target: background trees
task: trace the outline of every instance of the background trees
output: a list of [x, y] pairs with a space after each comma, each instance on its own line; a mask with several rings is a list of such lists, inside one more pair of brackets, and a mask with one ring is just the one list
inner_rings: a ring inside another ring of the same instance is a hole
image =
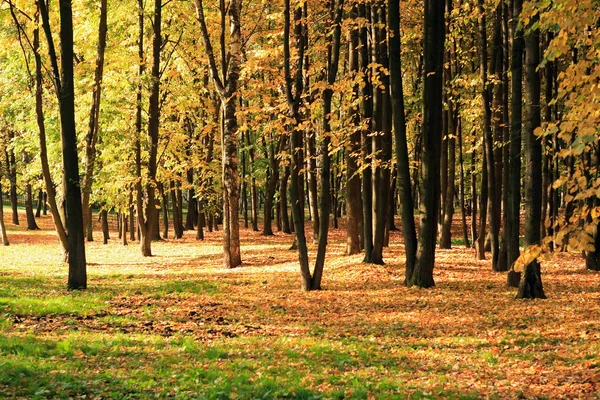
[[[97, 222], [86, 215], [102, 214], [106, 227], [113, 215], [123, 242], [140, 240], [143, 255], [151, 255], [151, 241], [169, 236], [169, 225], [177, 240], [189, 229], [201, 241], [204, 230], [224, 230], [224, 264], [231, 268], [241, 265], [243, 251], [239, 222], [271, 236], [276, 226], [298, 250], [305, 288], [320, 289], [330, 226], [346, 230], [348, 255], [363, 252], [365, 262], [383, 264], [389, 229], [395, 229], [394, 217], [400, 217], [405, 247], [406, 284], [432, 287], [436, 242], [443, 248], [470, 244], [467, 232], [470, 224], [480, 260], [491, 250], [492, 269], [500, 272], [512, 266], [508, 283], [516, 286], [523, 269], [523, 286], [531, 276], [528, 265], [545, 252], [571, 249], [585, 252], [588, 268], [598, 270], [597, 229], [599, 225], [597, 124], [598, 34], [600, 15], [592, 0], [572, 4], [561, 0], [541, 4], [529, 1], [492, 2], [351, 0], [343, 2], [240, 0], [187, 4], [155, 1], [152, 6], [106, 2], [73, 5], [73, 50], [70, 54], [68, 5], [37, 9], [7, 0], [0, 6], [1, 30], [0, 125], [2, 177], [15, 225], [19, 200], [29, 211], [28, 226], [34, 230], [33, 199], [43, 187], [64, 251], [76, 252], [80, 270], [84, 267], [83, 245], [79, 244], [79, 206], [86, 224]], [[317, 248], [317, 269], [307, 275], [310, 243], [305, 240], [304, 221], [309, 220]], [[55, 54], [53, 34], [64, 19], [66, 29], [60, 43], [63, 55]], [[524, 212], [527, 249], [519, 259], [520, 216]], [[413, 215], [418, 208], [421, 218], [418, 238]], [[74, 202], [81, 187], [84, 197], [77, 207]], [[462, 227], [462, 238], [456, 236], [453, 223]], [[40, 22], [48, 40], [39, 40]], [[79, 277], [72, 287], [86, 287]], [[535, 284], [541, 288], [538, 263]], [[522, 150], [521, 130], [527, 146]], [[54, 100], [52, 90], [63, 94]]]

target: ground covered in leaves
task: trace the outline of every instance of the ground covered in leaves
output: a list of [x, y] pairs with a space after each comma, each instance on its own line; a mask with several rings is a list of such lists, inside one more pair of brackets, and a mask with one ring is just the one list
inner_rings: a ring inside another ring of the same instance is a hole
[[220, 232], [209, 233], [205, 242], [197, 242], [191, 232], [181, 240], [169, 240], [153, 244], [154, 258], [143, 259], [135, 242], [123, 247], [114, 237], [105, 247], [99, 237], [87, 247], [89, 290], [71, 293], [65, 289], [67, 268], [62, 262], [57, 242], [46, 218], [41, 231], [27, 232], [9, 225], [10, 247], [0, 248], [0, 398], [147, 398], [156, 397], [226, 399], [245, 398], [401, 398], [600, 398], [600, 275], [585, 271], [581, 256], [560, 253], [542, 264], [547, 300], [514, 301], [515, 290], [505, 287], [505, 275], [492, 272], [489, 262], [475, 260], [473, 252], [457, 244], [453, 250], [438, 250], [434, 289], [404, 288], [401, 235], [392, 232], [391, 247], [385, 251], [386, 266], [363, 265], [361, 256], [344, 257], [344, 231], [331, 232], [322, 292], [302, 293], [296, 252], [290, 251], [291, 237], [280, 233], [270, 239], [244, 229], [242, 236], [244, 266], [234, 270], [223, 270]]

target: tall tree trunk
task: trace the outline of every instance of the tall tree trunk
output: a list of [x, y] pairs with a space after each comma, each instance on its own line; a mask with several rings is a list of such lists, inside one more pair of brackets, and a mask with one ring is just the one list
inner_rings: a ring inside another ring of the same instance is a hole
[[[534, 135], [534, 130], [541, 125], [540, 88], [540, 77], [538, 69], [540, 61], [540, 45], [539, 28], [534, 28], [526, 34], [525, 39], [526, 52], [525, 63], [525, 89], [526, 99], [524, 131], [525, 135], [526, 153], [525, 207], [525, 246], [541, 245], [541, 196], [543, 188], [541, 187], [542, 179], [542, 150], [541, 141]], [[517, 298], [546, 298], [542, 285], [540, 264], [536, 259], [525, 265], [517, 293]], [[532, 22], [537, 22], [536, 17]]]
[[[358, 109], [354, 107], [351, 111], [352, 125], [353, 129], [347, 147], [345, 160], [346, 162], [346, 180], [347, 224], [346, 255], [352, 255], [360, 253], [360, 238], [359, 231], [362, 226], [362, 213], [361, 184], [357, 159], [360, 155], [360, 148], [361, 132], [359, 128], [360, 120], [360, 113]], [[351, 74], [355, 75], [359, 72], [358, 55], [358, 29], [352, 29], [349, 33], [349, 41], [350, 45], [349, 54], [349, 66]], [[355, 20], [358, 16], [358, 10], [356, 5], [353, 5], [350, 17]], [[357, 99], [359, 95], [359, 88], [356, 84], [353, 89], [354, 98]]]
[[[363, 218], [363, 248], [365, 256], [363, 262], [371, 262], [371, 257], [373, 246], [373, 229], [372, 208], [373, 204], [372, 193], [372, 182], [373, 172], [370, 166], [371, 161], [372, 141], [370, 127], [362, 130], [362, 161], [363, 165], [362, 186]], [[369, 51], [369, 45], [367, 27], [363, 24], [360, 29], [359, 34], [359, 68], [363, 75], [363, 80], [360, 85], [361, 89], [361, 112], [363, 121], [372, 121], [373, 115], [373, 87], [369, 78], [369, 70], [371, 62]], [[366, 4], [359, 3], [359, 18], [368, 19], [370, 15]]]
[[440, 170], [439, 166], [441, 142], [442, 90], [443, 59], [445, 36], [445, 9], [443, 1], [435, 0], [425, 0], [424, 37], [424, 58], [423, 111], [421, 173], [421, 188], [420, 203], [421, 217], [417, 255], [414, 271], [408, 282], [419, 287], [431, 287], [435, 285], [433, 277], [437, 231], [437, 221], [440, 199]]
[[[59, 104], [61, 131], [63, 171], [63, 188], [66, 207], [66, 220], [69, 270], [68, 285], [69, 289], [85, 289], [87, 285], [86, 258], [85, 253], [84, 230], [82, 210], [82, 199], [79, 180], [79, 162], [77, 150], [77, 140], [75, 119], [73, 57], [73, 26], [71, 0], [64, 0], [59, 3], [60, 23], [60, 42], [61, 58], [60, 74], [58, 71], [56, 54], [51, 50], [51, 54], [55, 83]], [[53, 48], [49, 17], [44, 1], [38, 1], [43, 21], [44, 28], [49, 44], [48, 48]]]
[[[382, 133], [375, 138], [373, 148], [377, 150], [376, 156], [379, 162], [379, 167], [375, 168], [376, 182], [373, 195], [374, 201], [373, 208], [374, 228], [373, 247], [371, 257], [371, 262], [383, 265], [383, 251], [388, 213], [388, 204], [390, 200], [390, 168], [392, 152], [392, 132], [390, 86], [389, 74], [382, 73], [380, 77], [381, 83], [377, 98], [377, 112], [380, 118], [380, 125], [378, 130]], [[375, 29], [375, 59], [385, 70], [389, 70], [389, 62], [387, 40], [387, 29], [386, 8], [384, 2], [380, 0], [372, 11], [379, 27]]]
[[508, 206], [507, 215], [507, 263], [511, 268], [507, 276], [507, 285], [517, 288], [521, 274], [511, 269], [520, 254], [519, 242], [520, 232], [521, 172], [521, 155], [522, 103], [523, 52], [524, 50], [523, 31], [518, 25], [522, 8], [522, 0], [512, 0], [513, 10], [513, 16], [512, 33], [513, 41], [511, 63], [511, 86], [512, 90], [511, 109], [510, 153], [509, 166]]
[[157, 201], [155, 192], [157, 168], [157, 153], [159, 134], [160, 106], [160, 57], [162, 46], [162, 5], [161, 0], [155, 0], [154, 7], [153, 32], [153, 41], [152, 45], [153, 49], [151, 72], [152, 79], [148, 113], [148, 130], [147, 137], [149, 153], [147, 172], [147, 182], [145, 186], [146, 196], [146, 201], [145, 212], [146, 220], [142, 222], [146, 228], [141, 229], [142, 235], [141, 243], [143, 256], [152, 256], [151, 242], [159, 232], [158, 225], [158, 214]]
[[[499, 229], [498, 210], [500, 206], [498, 203], [496, 173], [496, 168], [494, 146], [494, 140], [492, 128], [491, 92], [491, 87], [488, 83], [488, 70], [487, 65], [488, 52], [486, 22], [486, 16], [484, 6], [484, 0], [478, 0], [479, 15], [480, 51], [480, 69], [482, 89], [482, 97], [484, 113], [484, 149], [486, 157], [486, 162], [484, 167], [487, 168], [487, 177], [489, 208], [490, 233], [492, 257], [492, 270], [498, 271], [499, 233]], [[480, 244], [480, 256], [482, 255], [481, 242]], [[480, 222], [485, 225], [485, 219]]]
[[414, 220], [414, 208], [410, 176], [409, 157], [407, 144], [406, 121], [404, 106], [404, 96], [401, 65], [400, 4], [400, 0], [388, 0], [388, 22], [390, 31], [389, 44], [390, 70], [390, 79], [392, 95], [392, 109], [396, 148], [396, 157], [398, 171], [397, 182], [401, 205], [402, 228], [404, 238], [406, 257], [405, 264], [406, 274], [405, 283], [408, 284], [414, 268], [416, 258], [417, 244], [416, 232]]

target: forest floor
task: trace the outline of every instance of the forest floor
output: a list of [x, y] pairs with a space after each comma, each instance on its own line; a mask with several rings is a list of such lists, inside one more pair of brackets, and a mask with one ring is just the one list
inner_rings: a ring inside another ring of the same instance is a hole
[[305, 399], [332, 398], [552, 398], [600, 398], [600, 275], [586, 271], [581, 256], [560, 252], [542, 264], [547, 300], [514, 300], [515, 290], [505, 286], [505, 275], [492, 272], [489, 261], [475, 261], [474, 251], [457, 245], [451, 250], [438, 250], [435, 272], [436, 288], [424, 290], [404, 287], [403, 252], [400, 233], [392, 231], [391, 246], [384, 251], [385, 266], [361, 264], [362, 256], [344, 257], [344, 230], [331, 231], [322, 291], [302, 293], [296, 252], [288, 250], [292, 237], [281, 233], [269, 238], [248, 230], [242, 230], [243, 267], [232, 270], [222, 269], [221, 232], [208, 233], [205, 242], [197, 242], [190, 231], [181, 239], [153, 243], [154, 258], [141, 258], [137, 242], [123, 247], [114, 236], [108, 245], [102, 245], [99, 233], [87, 247], [89, 289], [81, 292], [66, 291], [67, 272], [48, 217], [42, 218], [42, 231], [27, 232], [8, 223], [10, 246], [0, 248], [0, 398], [200, 398], [217, 399], [282, 398]]

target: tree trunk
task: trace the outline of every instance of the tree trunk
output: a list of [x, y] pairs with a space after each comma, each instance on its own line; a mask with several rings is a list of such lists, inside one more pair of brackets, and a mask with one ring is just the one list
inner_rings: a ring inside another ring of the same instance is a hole
[[[371, 129], [367, 128], [362, 130], [362, 162], [365, 167], [363, 170], [362, 183], [363, 221], [363, 248], [365, 256], [363, 262], [367, 263], [371, 262], [371, 257], [373, 246], [373, 228], [372, 209], [373, 205], [372, 192], [372, 180], [373, 172], [370, 166], [370, 161], [372, 146]], [[369, 71], [371, 60], [369, 53], [369, 47], [368, 34], [366, 26], [362, 25], [359, 32], [359, 67], [363, 75], [363, 80], [360, 85], [361, 89], [361, 112], [363, 121], [371, 121], [373, 117], [373, 88], [369, 76]], [[359, 18], [368, 19], [370, 15], [365, 4], [359, 3]]]
[[120, 213], [121, 217], [121, 237], [123, 247], [128, 245], [127, 237], [128, 225], [128, 214], [123, 211]]
[[101, 212], [101, 222], [103, 237], [103, 243], [104, 245], [108, 244], [108, 240], [110, 239], [109, 235], [108, 214], [107, 210], [103, 209]]
[[463, 240], [465, 248], [470, 248], [471, 246], [469, 239], [466, 216], [465, 197], [464, 169], [463, 156], [462, 122], [460, 115], [457, 115], [457, 133], [459, 152], [459, 198], [461, 214], [461, 221], [463, 236]]
[[[390, 86], [389, 74], [381, 74], [380, 78], [381, 82], [377, 91], [377, 105], [376, 109], [380, 122], [376, 123], [378, 127], [377, 131], [382, 133], [375, 138], [373, 147], [380, 165], [373, 170], [375, 175], [375, 182], [373, 196], [374, 201], [373, 208], [374, 227], [373, 246], [371, 257], [371, 262], [376, 264], [383, 265], [383, 251], [388, 213], [388, 204], [390, 200], [390, 170], [388, 166], [391, 164], [392, 132]], [[387, 31], [386, 8], [382, 0], [372, 9], [373, 17], [377, 21], [378, 28], [374, 29], [375, 40], [375, 61], [385, 69], [389, 71], [389, 61], [387, 43]]]
[[[9, 196], [11, 205], [12, 213], [12, 221], [13, 225], [19, 225], [18, 204], [17, 186], [17, 182], [16, 159], [14, 151], [12, 148], [6, 148], [5, 151], [6, 164], [6, 168], [8, 175], [10, 186]], [[10, 129], [8, 129], [8, 138], [10, 143], [14, 138], [14, 132]]]
[[406, 255], [405, 266], [406, 272], [404, 284], [408, 284], [414, 268], [416, 258], [417, 242], [414, 218], [414, 209], [410, 175], [409, 157], [407, 145], [406, 120], [404, 105], [404, 98], [401, 61], [400, 20], [400, 0], [388, 0], [388, 21], [390, 32], [389, 42], [390, 72], [390, 79], [392, 95], [392, 109], [395, 137], [398, 174], [397, 179], [398, 191], [400, 196], [402, 224]]
[[163, 230], [162, 237], [167, 240], [169, 236], [169, 205], [168, 196], [165, 192], [163, 184], [159, 182], [157, 188], [162, 199], [162, 204]]
[[444, 1], [426, 0], [425, 7], [424, 30], [424, 58], [423, 113], [421, 164], [421, 188], [420, 203], [421, 217], [417, 255], [414, 271], [408, 282], [419, 287], [431, 287], [435, 285], [433, 277], [437, 231], [437, 221], [440, 199], [440, 169], [439, 165], [441, 141], [442, 94], [443, 88], [442, 81], [445, 34]]
[[[489, 177], [487, 165], [488, 164], [487, 157], [487, 151], [482, 151], [482, 163], [481, 188], [479, 206], [479, 230], [475, 246], [477, 254], [477, 258], [480, 260], [485, 260], [486, 225], [488, 218], [487, 214], [489, 206], [488, 191], [489, 187], [488, 182]], [[486, 146], [484, 142], [484, 147]]]
[[[346, 168], [346, 179], [347, 223], [346, 255], [352, 255], [360, 253], [360, 238], [359, 231], [362, 226], [362, 219], [361, 184], [357, 159], [360, 154], [360, 148], [361, 132], [359, 128], [360, 120], [360, 114], [358, 108], [353, 108], [351, 111], [352, 124], [353, 130], [350, 137], [345, 154]], [[358, 29], [352, 29], [349, 34], [349, 41], [350, 45], [349, 56], [349, 67], [352, 74], [356, 75], [359, 71], [358, 56]], [[350, 17], [355, 20], [358, 16], [357, 6], [353, 5]], [[354, 98], [357, 99], [359, 95], [359, 88], [356, 84], [353, 89]], [[318, 209], [314, 206], [314, 210]]]
[[[481, 91], [484, 111], [484, 148], [486, 159], [485, 167], [487, 171], [488, 199], [490, 208], [489, 212], [491, 248], [492, 256], [492, 270], [498, 271], [499, 233], [499, 229], [498, 210], [500, 206], [498, 203], [496, 173], [496, 168], [494, 146], [494, 140], [492, 128], [491, 91], [491, 87], [488, 83], [488, 70], [487, 65], [488, 52], [486, 22], [486, 15], [484, 7], [484, 0], [478, 0], [479, 15], [480, 51], [480, 67], [481, 83], [482, 87]], [[479, 255], [480, 259], [485, 259], [484, 250], [481, 249], [483, 243], [480, 241]], [[485, 225], [485, 220], [481, 220], [481, 224]]]
[[[176, 240], [182, 238], [183, 234], [181, 227], [182, 227], [181, 216], [178, 199], [176, 185], [172, 179], [170, 182], [170, 190], [172, 209], [173, 218], [174, 236]], [[168, 209], [168, 203], [165, 199], [163, 206], [165, 214]]]
[[43, 198], [43, 192], [41, 189], [38, 191], [37, 208], [36, 206], [35, 218], [40, 218], [41, 216], [42, 211], [44, 203]]
[[[273, 234], [272, 226], [273, 206], [273, 200], [278, 179], [279, 171], [277, 160], [276, 159], [275, 150], [272, 140], [270, 144], [268, 178], [266, 183], [264, 209], [264, 223], [262, 235], [267, 236], [272, 236]], [[283, 141], [280, 137], [278, 149], [283, 145]]]
[[84, 220], [86, 232], [86, 241], [91, 242], [93, 242], [93, 205], [89, 205], [88, 208], [86, 219]]
[[[59, 99], [63, 168], [63, 186], [66, 209], [66, 225], [68, 233], [69, 274], [68, 283], [69, 289], [87, 289], [87, 278], [83, 220], [82, 211], [82, 199], [80, 187], [79, 164], [75, 118], [74, 74], [73, 69], [73, 28], [71, 0], [64, 0], [59, 3], [60, 15], [60, 36], [61, 64], [60, 79], [57, 75], [55, 79], [60, 81]], [[44, 24], [49, 24], [47, 12]], [[46, 37], [50, 41], [52, 37]]]
[[26, 193], [25, 202], [26, 213], [27, 225], [27, 230], [40, 230], [36, 222], [35, 217], [33, 210], [33, 203], [32, 186], [30, 182], [26, 182], [26, 186], [25, 195]]
[[4, 221], [3, 200], [3, 190], [1, 182], [0, 183], [0, 235], [4, 246], [8, 246], [9, 242]]
[[282, 231], [287, 234], [291, 234], [290, 222], [288, 212], [287, 190], [289, 175], [290, 177], [290, 168], [288, 164], [283, 167], [283, 173], [280, 180], [279, 187], [279, 209], [281, 217]]
[[251, 200], [252, 230], [256, 232], [259, 231], [258, 226], [258, 211], [259, 207], [258, 200], [258, 195], [256, 185], [256, 180], [254, 172], [255, 151], [253, 146], [251, 146], [250, 137], [250, 132], [247, 132], [245, 136], [246, 138], [246, 144], [249, 148], [248, 152], [250, 161], [250, 171], [251, 177], [250, 194]]
[[[534, 135], [534, 130], [541, 125], [540, 102], [540, 77], [538, 69], [540, 61], [540, 50], [539, 27], [527, 32], [525, 39], [526, 52], [525, 63], [526, 70], [525, 83], [526, 104], [525, 113], [526, 117], [524, 126], [526, 150], [525, 210], [525, 246], [539, 245], [541, 240], [541, 227], [542, 163], [542, 150], [541, 141]], [[540, 265], [537, 259], [525, 265], [519, 286], [517, 298], [545, 298], [541, 277]], [[536, 17], [533, 22], [537, 22]]]
[[513, 16], [512, 33], [513, 41], [511, 63], [511, 86], [512, 90], [511, 109], [511, 118], [509, 171], [508, 175], [509, 186], [507, 187], [508, 195], [507, 224], [507, 265], [511, 266], [507, 279], [507, 285], [517, 287], [520, 280], [520, 273], [513, 270], [512, 266], [518, 258], [520, 253], [519, 242], [520, 233], [521, 171], [521, 155], [522, 103], [522, 95], [523, 57], [524, 43], [522, 33], [522, 28], [517, 27], [522, 7], [522, 0], [513, 0]]

